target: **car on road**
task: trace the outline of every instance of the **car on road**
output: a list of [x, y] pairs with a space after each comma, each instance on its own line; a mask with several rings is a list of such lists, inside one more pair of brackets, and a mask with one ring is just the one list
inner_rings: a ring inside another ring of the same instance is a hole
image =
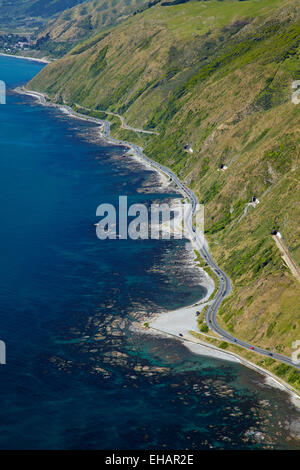
[[178, 336], [183, 337], [183, 334], [181, 333], [178, 334], [180, 335]]
[[254, 347], [252, 346], [249, 348], [252, 350], [254, 350]]

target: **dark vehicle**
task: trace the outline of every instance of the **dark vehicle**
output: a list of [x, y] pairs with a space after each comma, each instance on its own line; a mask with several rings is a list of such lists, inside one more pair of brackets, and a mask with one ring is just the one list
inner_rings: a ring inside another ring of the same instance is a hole
[[184, 337], [183, 336], [180, 332], [179, 335], [180, 337]]

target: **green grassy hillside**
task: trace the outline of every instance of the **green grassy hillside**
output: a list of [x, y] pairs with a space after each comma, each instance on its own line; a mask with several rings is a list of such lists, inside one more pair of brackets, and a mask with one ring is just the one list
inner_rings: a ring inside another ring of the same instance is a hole
[[[234, 287], [232, 294], [223, 304], [219, 316], [221, 324], [238, 336], [259, 345], [290, 355], [293, 341], [300, 338], [300, 287], [282, 260], [270, 233], [273, 228], [279, 229], [296, 263], [300, 263], [299, 154], [300, 105], [292, 104], [292, 81], [300, 78], [299, 54], [300, 34], [300, 13], [298, 0], [249, 0], [241, 2], [235, 0], [192, 1], [174, 6], [156, 5], [78, 46], [62, 59], [48, 66], [28, 84], [30, 88], [48, 93], [56, 102], [77, 103], [96, 110], [110, 110], [123, 114], [131, 125], [157, 130], [161, 135], [142, 137], [114, 126], [115, 135], [142, 142], [148, 155], [172, 168], [194, 190], [205, 205], [207, 237], [214, 257], [230, 276]], [[256, 207], [246, 206], [254, 195], [261, 201]], [[183, 148], [188, 142], [194, 150], [193, 154], [186, 153]], [[227, 171], [218, 171], [221, 163], [228, 165]]]

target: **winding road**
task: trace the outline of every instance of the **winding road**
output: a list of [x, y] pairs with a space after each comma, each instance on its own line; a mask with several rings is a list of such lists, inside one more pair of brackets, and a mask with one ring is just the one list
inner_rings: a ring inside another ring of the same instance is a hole
[[[118, 114], [118, 113], [106, 111], [104, 110], [96, 110], [99, 112], [105, 113], [105, 114], [114, 116], [120, 119], [121, 123], [121, 128], [135, 132], [142, 133], [146, 134], [159, 135], [159, 132], [147, 130], [135, 128], [127, 124], [123, 116]], [[85, 107], [84, 107], [76, 103], [75, 103], [78, 108], [84, 109], [88, 111], [95, 111], [89, 108]]]
[[[76, 112], [69, 106], [52, 104], [54, 106], [64, 109], [71, 115], [101, 125], [101, 132], [107, 141], [116, 145], [128, 147], [134, 151], [136, 155], [145, 161], [154, 168], [162, 172], [174, 182], [184, 197], [188, 198], [190, 202], [190, 209], [185, 216], [185, 226], [189, 233], [202, 258], [210, 267], [219, 279], [219, 285], [217, 293], [206, 311], [206, 322], [209, 328], [214, 331], [222, 338], [228, 342], [239, 346], [245, 349], [270, 357], [290, 366], [292, 366], [300, 370], [300, 361], [293, 362], [291, 358], [275, 352], [274, 353], [241, 340], [235, 337], [225, 330], [218, 324], [217, 317], [218, 310], [222, 302], [231, 292], [232, 288], [230, 279], [227, 275], [214, 261], [209, 251], [208, 245], [203, 235], [199, 234], [193, 224], [193, 218], [197, 208], [198, 201], [196, 196], [192, 190], [183, 184], [175, 174], [168, 168], [152, 160], [143, 153], [143, 149], [137, 145], [128, 142], [115, 139], [110, 136], [110, 123], [105, 121]], [[15, 90], [22, 93], [26, 93], [39, 99], [41, 103], [46, 104], [45, 95], [22, 88]], [[146, 131], [142, 129], [135, 129], [128, 126], [126, 128], [139, 132], [154, 133], [151, 131]], [[120, 122], [125, 122], [122, 118]]]
[[293, 362], [291, 358], [274, 352], [274, 353], [241, 340], [235, 337], [225, 330], [218, 324], [217, 317], [218, 310], [223, 300], [230, 294], [232, 289], [230, 280], [226, 273], [215, 263], [209, 251], [208, 245], [203, 235], [199, 235], [193, 225], [192, 221], [197, 207], [198, 201], [196, 196], [191, 189], [187, 188], [170, 169], [163, 166], [158, 163], [154, 162], [144, 155], [143, 158], [164, 173], [170, 177], [180, 190], [190, 201], [191, 205], [191, 209], [186, 217], [185, 225], [201, 256], [214, 272], [219, 280], [219, 287], [214, 299], [206, 311], [206, 322], [209, 328], [214, 331], [222, 338], [228, 342], [235, 344], [244, 348], [272, 358], [286, 364], [294, 367], [300, 370], [300, 364]]
[[[105, 138], [110, 142], [119, 145], [124, 145], [129, 147], [142, 159], [158, 170], [162, 172], [172, 180], [184, 196], [189, 199], [191, 206], [185, 218], [185, 226], [189, 233], [202, 258], [210, 267], [215, 273], [219, 280], [219, 287], [214, 299], [206, 311], [206, 321], [209, 328], [217, 333], [222, 338], [228, 342], [232, 343], [249, 350], [270, 357], [288, 365], [296, 368], [300, 371], [300, 363], [293, 362], [291, 358], [275, 352], [274, 353], [241, 340], [235, 337], [225, 330], [218, 324], [217, 317], [218, 310], [222, 302], [231, 292], [232, 288], [230, 279], [227, 275], [214, 261], [209, 251], [208, 245], [203, 235], [200, 236], [193, 225], [193, 218], [197, 208], [198, 200], [193, 191], [182, 183], [178, 177], [168, 168], [152, 160], [143, 153], [143, 149], [137, 145], [115, 139], [110, 136], [110, 123], [106, 121], [101, 121], [102, 125], [102, 132]], [[138, 132], [144, 130], [134, 129]]]
[[[206, 321], [209, 328], [217, 333], [222, 338], [228, 342], [232, 343], [249, 350], [270, 357], [288, 365], [296, 368], [300, 371], [300, 363], [293, 362], [291, 358], [275, 352], [273, 353], [267, 350], [241, 340], [232, 335], [221, 327], [217, 320], [217, 316], [218, 310], [222, 302], [231, 292], [232, 288], [230, 279], [227, 275], [214, 261], [209, 251], [208, 245], [203, 235], [200, 236], [193, 225], [193, 217], [196, 211], [198, 202], [197, 198], [193, 191], [182, 183], [176, 175], [168, 168], [148, 158], [143, 152], [142, 148], [134, 144], [129, 144], [124, 142], [109, 138], [111, 142], [128, 145], [135, 151], [138, 156], [147, 162], [153, 167], [167, 175], [175, 184], [183, 195], [189, 199], [191, 204], [190, 211], [186, 214], [185, 225], [203, 260], [206, 262], [215, 273], [219, 280], [219, 287], [214, 299], [206, 311]], [[106, 131], [106, 136], [109, 136], [109, 122]]]

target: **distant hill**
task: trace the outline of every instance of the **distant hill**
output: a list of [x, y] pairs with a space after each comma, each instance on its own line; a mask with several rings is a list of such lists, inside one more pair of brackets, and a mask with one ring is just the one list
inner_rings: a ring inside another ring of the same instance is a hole
[[37, 48], [41, 50], [44, 54], [57, 55], [61, 55], [71, 49], [74, 44], [80, 40], [88, 38], [104, 28], [117, 24], [129, 17], [133, 13], [149, 4], [147, 0], [93, 0], [66, 10], [56, 18], [48, 22], [37, 35]]
[[84, 2], [86, 0], [12, 0], [0, 0], [0, 29], [23, 28], [31, 30], [42, 25], [50, 18], [54, 15], [59, 13], [66, 9]]
[[[80, 0], [17, 0], [13, 2], [6, 0], [0, 0], [0, 51], [36, 57], [61, 57], [79, 42], [92, 36], [110, 26], [118, 24], [137, 12], [149, 8], [160, 0], [147, 1], [143, 0], [94, 0], [90, 1]], [[18, 41], [22, 42], [24, 34], [30, 42], [26, 51], [18, 48]]]

